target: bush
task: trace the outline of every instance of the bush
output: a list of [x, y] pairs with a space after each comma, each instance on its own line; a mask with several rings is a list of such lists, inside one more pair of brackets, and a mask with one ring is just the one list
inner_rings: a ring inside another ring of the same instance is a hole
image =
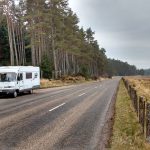
[[90, 75], [89, 76], [88, 70], [86, 66], [82, 66], [80, 69], [80, 70], [79, 74], [84, 77], [85, 77], [86, 80], [89, 79]]
[[92, 76], [91, 79], [94, 80], [98, 80], [98, 77], [96, 76]]
[[47, 56], [44, 56], [42, 59], [41, 68], [42, 74], [42, 78], [50, 79], [52, 76], [52, 66], [50, 61]]

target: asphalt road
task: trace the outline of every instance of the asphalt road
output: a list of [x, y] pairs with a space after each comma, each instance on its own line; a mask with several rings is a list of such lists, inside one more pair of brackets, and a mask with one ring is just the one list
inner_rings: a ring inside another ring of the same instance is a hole
[[22, 95], [14, 99], [8, 98], [6, 97], [0, 98], [0, 150], [91, 150], [98, 149], [97, 146], [100, 143], [99, 138], [101, 134], [102, 127], [104, 126], [104, 120], [110, 103], [118, 85], [120, 78], [115, 78], [115, 79], [98, 82], [87, 83], [83, 84], [51, 89], [39, 90], [35, 91], [33, 95]]

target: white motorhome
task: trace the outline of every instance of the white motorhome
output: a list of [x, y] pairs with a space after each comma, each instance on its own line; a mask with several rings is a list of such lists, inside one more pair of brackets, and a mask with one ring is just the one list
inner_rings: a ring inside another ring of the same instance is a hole
[[36, 89], [40, 87], [40, 71], [39, 67], [27, 66], [7, 66], [5, 67], [0, 67], [0, 95], [5, 94], [10, 94], [14, 97], [17, 97], [18, 93], [23, 92], [27, 92], [32, 93], [33, 89]]

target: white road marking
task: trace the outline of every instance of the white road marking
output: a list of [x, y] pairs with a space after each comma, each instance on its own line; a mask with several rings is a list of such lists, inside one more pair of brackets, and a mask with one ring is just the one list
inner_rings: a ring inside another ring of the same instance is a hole
[[94, 88], [99, 88], [97, 86]]
[[87, 93], [83, 93], [78, 96], [80, 97], [86, 94]]
[[49, 110], [51, 113], [54, 109], [55, 110], [60, 107], [66, 104], [67, 103], [63, 103]]

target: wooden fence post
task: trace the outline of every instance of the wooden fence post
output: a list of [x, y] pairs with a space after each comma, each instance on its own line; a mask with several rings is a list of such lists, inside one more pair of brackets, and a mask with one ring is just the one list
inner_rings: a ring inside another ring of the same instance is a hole
[[146, 138], [150, 143], [150, 103], [147, 103], [146, 108]]
[[136, 90], [134, 88], [134, 99], [135, 109], [138, 116], [138, 98]]
[[140, 110], [139, 111], [140, 107], [139, 105], [140, 97], [137, 97], [137, 111], [138, 121], [140, 122], [139, 116]]
[[144, 105], [145, 105], [144, 108], [145, 108], [144, 113], [144, 136], [146, 140], [147, 136], [147, 102], [145, 98]]
[[145, 116], [145, 102], [143, 97], [140, 97], [139, 100], [139, 122], [142, 126], [143, 133], [144, 135], [144, 128], [145, 120], [144, 122], [145, 118], [144, 120]]

